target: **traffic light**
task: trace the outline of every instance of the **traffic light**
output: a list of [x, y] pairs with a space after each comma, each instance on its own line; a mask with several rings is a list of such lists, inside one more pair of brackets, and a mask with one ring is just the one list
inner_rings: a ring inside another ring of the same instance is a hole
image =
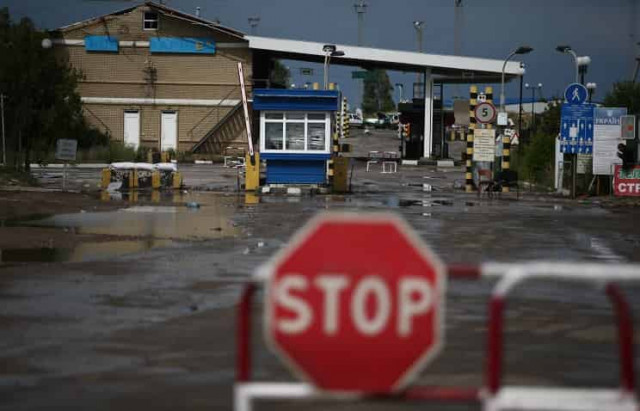
[[624, 144], [620, 143], [622, 144], [618, 144], [617, 156], [622, 160], [622, 170], [628, 170], [632, 166], [634, 162], [632, 150]]
[[409, 139], [411, 135], [411, 127], [410, 123], [408, 123], [402, 125], [402, 136], [407, 139]]

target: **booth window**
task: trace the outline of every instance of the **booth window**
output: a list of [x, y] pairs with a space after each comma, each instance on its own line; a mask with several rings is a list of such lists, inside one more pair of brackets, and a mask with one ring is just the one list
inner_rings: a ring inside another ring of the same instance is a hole
[[264, 151], [295, 152], [299, 153], [306, 152], [328, 152], [329, 148], [327, 144], [329, 140], [330, 116], [326, 112], [314, 113], [298, 112], [292, 111], [290, 112], [262, 112], [261, 118], [264, 146], [260, 149]]

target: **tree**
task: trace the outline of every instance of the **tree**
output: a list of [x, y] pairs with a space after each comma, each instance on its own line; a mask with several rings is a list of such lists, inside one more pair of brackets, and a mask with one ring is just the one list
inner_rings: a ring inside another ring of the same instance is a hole
[[537, 117], [537, 122], [536, 131], [522, 148], [522, 158], [518, 163], [518, 169], [524, 178], [532, 182], [547, 185], [553, 185], [553, 178], [555, 155], [555, 140], [559, 132], [561, 112], [561, 103], [556, 99], [552, 99], [543, 113]]
[[365, 114], [371, 114], [379, 112], [384, 112], [393, 111], [395, 107], [392, 97], [393, 89], [386, 71], [378, 69], [369, 70], [364, 80], [364, 85], [362, 109]]
[[77, 139], [80, 147], [86, 146], [86, 138], [89, 134], [95, 139], [95, 131], [89, 128], [83, 117], [80, 97], [76, 91], [78, 81], [82, 74], [70, 67], [66, 61], [59, 60], [52, 50], [42, 48], [42, 40], [47, 36], [44, 32], [37, 30], [31, 20], [24, 18], [17, 23], [12, 22], [7, 8], [1, 8], [0, 13], [0, 55], [9, 57], [0, 59], [0, 92], [6, 95], [5, 108], [6, 131], [8, 139], [7, 150], [16, 153], [13, 158], [14, 168], [20, 168], [20, 156], [24, 161], [24, 168], [28, 172], [32, 153], [37, 151], [44, 152], [49, 151], [59, 137]]
[[628, 114], [640, 114], [640, 83], [636, 83], [629, 81], [621, 82], [614, 83], [612, 90], [604, 97], [604, 107], [626, 107], [628, 110]]
[[288, 68], [279, 60], [274, 60], [270, 76], [271, 87], [276, 88], [288, 88], [290, 81], [290, 72]]

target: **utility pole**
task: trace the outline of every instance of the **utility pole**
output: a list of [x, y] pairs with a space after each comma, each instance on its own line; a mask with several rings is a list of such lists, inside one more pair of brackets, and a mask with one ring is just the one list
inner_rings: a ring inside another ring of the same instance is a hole
[[461, 43], [462, 8], [463, 4], [462, 5], [462, 0], [454, 0], [454, 55], [460, 55]]
[[6, 166], [6, 151], [5, 130], [4, 109], [4, 103], [5, 95], [2, 93], [0, 93], [0, 105], [2, 137], [2, 153], [3, 151], [2, 164], [4, 166]]
[[[519, 77], [519, 103], [518, 126], [518, 134], [520, 137], [521, 144], [524, 145], [524, 140], [525, 140], [522, 133], [522, 122], [523, 106], [522, 102], [523, 96], [523, 83], [524, 77], [523, 72], [522, 72]], [[524, 63], [521, 63], [521, 68], [525, 69], [524, 68]]]
[[[419, 53], [422, 53], [423, 49], [423, 45], [422, 43], [423, 37], [424, 21], [415, 20], [417, 21], [413, 21], [413, 25], [416, 30], [418, 50]], [[417, 74], [416, 84], [422, 83], [423, 89], [427, 86], [424, 84], [423, 78], [424, 74], [419, 72]], [[415, 97], [415, 85], [414, 87], [414, 99]], [[424, 93], [423, 96], [424, 99]]]
[[357, 14], [358, 21], [357, 30], [358, 28], [357, 46], [363, 46], [363, 21], [365, 12], [368, 5], [364, 0], [360, 0], [359, 3], [354, 4], [354, 8]]
[[251, 35], [256, 35], [257, 33], [257, 29], [256, 29], [260, 21], [260, 17], [258, 16], [252, 16], [248, 18], [248, 21], [251, 28]]
[[[638, 73], [640, 70], [640, 51], [638, 57], [636, 57], [636, 66], [632, 76], [631, 82], [634, 83], [635, 83], [638, 75]], [[635, 45], [640, 46], [640, 42], [639, 42]]]

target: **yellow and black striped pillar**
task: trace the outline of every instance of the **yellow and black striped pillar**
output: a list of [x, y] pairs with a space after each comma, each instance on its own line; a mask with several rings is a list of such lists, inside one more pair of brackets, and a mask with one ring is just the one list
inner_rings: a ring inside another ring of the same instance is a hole
[[[510, 138], [503, 133], [502, 138], [503, 145], [502, 160], [501, 167], [503, 171], [510, 169], [510, 153], [511, 149]], [[509, 193], [509, 187], [502, 185], [502, 193]], [[504, 130], [504, 126], [502, 129]]]
[[470, 96], [469, 105], [470, 109], [469, 114], [469, 128], [467, 138], [467, 143], [465, 159], [466, 159], [465, 186], [465, 192], [473, 192], [473, 162], [472, 164], [474, 135], [473, 133], [476, 127], [475, 110], [477, 103], [478, 88], [474, 84], [470, 88]]
[[[490, 86], [486, 86], [484, 92], [486, 100], [485, 101], [489, 103], [493, 104], [493, 88]], [[486, 123], [485, 128], [490, 129], [494, 128], [492, 124], [487, 124]]]
[[342, 103], [342, 127], [341, 132], [342, 130], [342, 138], [348, 138], [349, 136], [349, 131], [350, 125], [348, 111], [348, 106], [347, 99], [348, 98], [344, 97]]

